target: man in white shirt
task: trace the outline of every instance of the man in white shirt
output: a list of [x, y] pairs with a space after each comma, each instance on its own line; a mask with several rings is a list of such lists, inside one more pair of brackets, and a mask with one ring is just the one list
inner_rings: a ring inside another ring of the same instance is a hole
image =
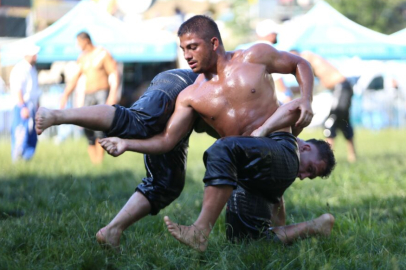
[[35, 130], [35, 122], [34, 124], [35, 113], [39, 104], [39, 98], [41, 93], [38, 84], [38, 75], [35, 66], [37, 55], [40, 49], [38, 46], [31, 44], [24, 47], [24, 59], [15, 65], [12, 70], [10, 76], [10, 87], [15, 105], [13, 112], [13, 119], [11, 132], [12, 146], [12, 157], [13, 161], [17, 161], [19, 159], [30, 160], [34, 154], [37, 141], [37, 136]]

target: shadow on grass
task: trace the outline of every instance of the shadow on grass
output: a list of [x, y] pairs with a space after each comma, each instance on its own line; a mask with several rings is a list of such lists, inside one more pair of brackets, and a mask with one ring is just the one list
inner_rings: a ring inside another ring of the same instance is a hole
[[4, 213], [0, 215], [0, 219], [6, 219], [10, 217], [20, 217], [24, 214], [31, 214], [40, 211], [47, 210], [60, 211], [66, 207], [78, 207], [85, 202], [100, 203], [104, 201], [126, 201], [133, 192], [141, 179], [128, 169], [123, 171], [100, 174], [90, 174], [77, 176], [73, 175], [66, 175], [45, 176], [29, 174], [19, 174], [17, 178], [0, 179], [0, 212]]

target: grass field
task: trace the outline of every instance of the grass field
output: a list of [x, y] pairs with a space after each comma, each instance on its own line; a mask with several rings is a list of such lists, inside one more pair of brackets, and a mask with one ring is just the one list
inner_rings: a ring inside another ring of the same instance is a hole
[[[194, 221], [200, 211], [203, 189], [202, 178], [204, 171], [202, 152], [214, 141], [204, 135], [192, 135], [190, 146], [186, 186], [180, 198], [156, 216], [150, 216], [128, 229], [122, 239], [122, 254], [115, 254], [102, 250], [96, 242], [94, 236], [98, 229], [108, 223], [125, 203], [145, 173], [142, 156], [134, 153], [127, 153], [118, 158], [106, 157], [102, 165], [93, 166], [87, 156], [85, 140], [71, 140], [55, 146], [51, 141], [40, 141], [33, 161], [11, 164], [9, 141], [0, 139], [0, 269], [406, 269], [406, 147], [405, 142], [406, 130], [387, 130], [376, 132], [357, 130], [356, 144], [360, 160], [354, 164], [347, 163], [344, 140], [338, 138], [336, 153], [338, 166], [329, 179], [296, 181], [285, 194], [288, 223], [295, 223], [314, 218], [325, 212], [331, 212], [337, 219], [330, 239], [308, 239], [286, 247], [264, 241], [240, 244], [229, 244], [225, 238], [224, 214], [220, 218], [213, 231], [208, 250], [203, 254], [199, 254], [176, 242], [166, 231], [162, 216], [168, 215], [178, 222], [189, 224]], [[321, 130], [304, 133], [302, 138], [321, 137]], [[8, 216], [11, 212], [22, 217]]]

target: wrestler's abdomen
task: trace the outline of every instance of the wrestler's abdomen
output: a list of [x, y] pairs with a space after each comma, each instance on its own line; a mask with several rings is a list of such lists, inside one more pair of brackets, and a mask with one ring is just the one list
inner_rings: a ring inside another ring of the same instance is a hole
[[278, 106], [274, 90], [273, 82], [269, 80], [269, 76], [262, 65], [244, 64], [232, 69], [228, 69], [224, 75], [220, 77], [220, 80], [204, 84], [196, 90], [195, 102], [193, 106], [206, 122], [212, 126], [221, 136], [244, 135], [250, 135], [252, 131], [262, 125], [274, 112]]
[[109, 90], [108, 75], [104, 66], [105, 56], [106, 58], [106, 52], [102, 50], [96, 49], [90, 54], [86, 56], [81, 59], [81, 63], [83, 75], [86, 77], [86, 86], [85, 93], [89, 94], [101, 90]]

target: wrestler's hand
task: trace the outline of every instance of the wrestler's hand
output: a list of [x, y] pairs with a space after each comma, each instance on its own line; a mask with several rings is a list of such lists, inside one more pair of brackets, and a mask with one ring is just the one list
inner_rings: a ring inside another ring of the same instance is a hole
[[262, 128], [264, 127], [262, 126], [258, 128], [252, 132], [250, 136], [257, 137], [262, 137], [268, 135], [265, 129], [266, 128]]
[[296, 127], [304, 128], [310, 124], [314, 114], [311, 106], [311, 102], [307, 99], [303, 98], [300, 98], [298, 106], [298, 109], [301, 111], [300, 116], [298, 120], [295, 124]]
[[115, 137], [109, 137], [107, 138], [99, 139], [99, 142], [100, 144], [106, 152], [112, 156], [116, 157], [122, 154], [126, 151], [126, 144], [125, 140]]

